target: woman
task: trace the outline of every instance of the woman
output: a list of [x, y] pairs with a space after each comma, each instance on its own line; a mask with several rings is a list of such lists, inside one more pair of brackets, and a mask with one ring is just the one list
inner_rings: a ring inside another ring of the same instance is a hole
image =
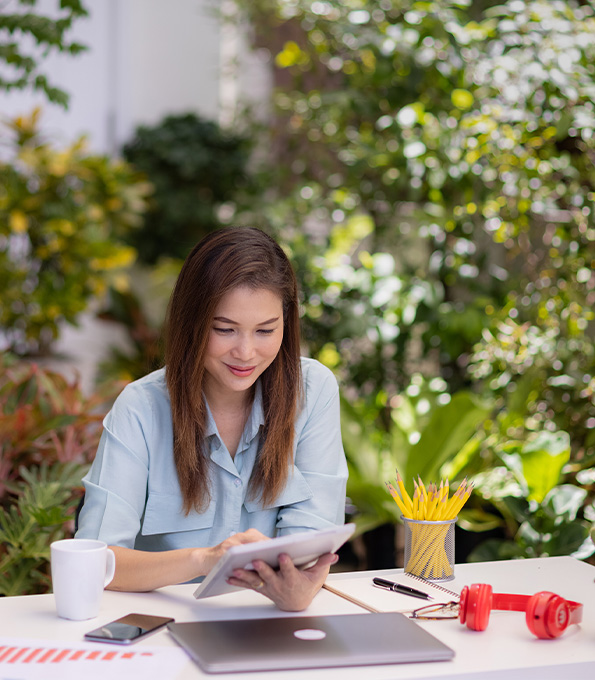
[[[298, 296], [295, 275], [284, 252], [274, 240], [255, 228], [227, 228], [211, 233], [196, 246], [185, 261], [172, 294], [167, 314], [165, 367], [127, 386], [104, 420], [104, 430], [93, 466], [85, 479], [85, 500], [76, 537], [102, 539], [114, 549], [117, 567], [112, 589], [144, 591], [205, 576], [230, 546], [285, 534], [343, 524], [347, 469], [340, 436], [338, 387], [332, 373], [318, 362], [300, 357]], [[255, 571], [236, 570], [229, 582], [233, 585], [257, 589], [285, 610], [305, 609], [323, 583], [336, 556], [327, 553], [310, 569], [299, 570], [283, 555], [277, 572], [261, 561], [254, 561]]]

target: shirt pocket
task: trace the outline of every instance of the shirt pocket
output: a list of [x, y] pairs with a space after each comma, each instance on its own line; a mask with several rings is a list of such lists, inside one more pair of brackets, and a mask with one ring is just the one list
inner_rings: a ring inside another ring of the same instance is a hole
[[289, 473], [288, 479], [285, 488], [274, 501], [263, 507], [259, 499], [246, 499], [244, 503], [246, 510], [250, 513], [274, 509], [296, 504], [310, 499], [314, 496], [311, 488], [297, 467], [293, 466]]
[[202, 513], [192, 511], [186, 516], [182, 509], [182, 499], [180, 495], [174, 494], [152, 493], [148, 497], [140, 534], [147, 536], [208, 529], [213, 527], [216, 509], [215, 503], [211, 502], [208, 508]]

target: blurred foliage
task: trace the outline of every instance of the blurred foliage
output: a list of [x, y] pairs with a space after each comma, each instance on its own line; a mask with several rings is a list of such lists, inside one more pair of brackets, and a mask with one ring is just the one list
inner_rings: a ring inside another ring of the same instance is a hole
[[102, 297], [109, 284], [122, 288], [126, 286], [125, 270], [135, 258], [134, 250], [122, 242], [127, 232], [139, 226], [151, 188], [128, 164], [85, 153], [84, 138], [61, 151], [42, 140], [38, 127], [39, 109], [29, 117], [19, 117], [6, 126], [12, 136], [5, 138], [12, 157], [0, 163], [0, 306], [0, 342], [2, 347], [20, 354], [46, 353], [58, 334], [62, 322], [75, 324], [79, 314], [86, 309], [92, 299]]
[[34, 593], [47, 591], [49, 585], [48, 574], [49, 544], [54, 540], [72, 535], [74, 509], [82, 494], [81, 479], [95, 454], [101, 433], [103, 415], [107, 404], [123, 387], [123, 383], [114, 383], [90, 396], [84, 395], [77, 379], [70, 380], [60, 374], [5, 353], [0, 358], [0, 594], [9, 595]]
[[145, 217], [141, 228], [128, 236], [128, 242], [136, 248], [141, 262], [153, 264], [162, 256], [184, 259], [191, 249], [205, 234], [221, 225], [217, 210], [233, 210], [227, 203], [232, 201], [235, 193], [248, 181], [245, 170], [249, 148], [246, 139], [223, 132], [216, 123], [204, 120], [193, 114], [169, 116], [154, 127], [140, 126], [133, 140], [124, 146], [123, 153], [126, 159], [145, 174], [155, 187], [150, 210]]
[[[388, 406], [380, 399], [374, 408], [363, 399], [351, 401], [343, 397], [341, 414], [343, 442], [349, 466], [348, 495], [358, 512], [353, 515], [360, 533], [384, 523], [398, 520], [401, 513], [386, 490], [385, 481], [394, 480], [397, 469], [406, 483], [409, 494], [413, 495], [412, 479], [435, 480], [439, 478], [444, 463], [473, 442], [478, 425], [482, 423], [490, 409], [471, 394], [461, 391], [452, 397], [445, 391], [446, 383], [438, 377], [428, 383], [417, 373], [403, 394], [393, 396]], [[379, 413], [388, 409], [391, 423], [388, 428], [378, 428]]]
[[80, 496], [76, 493], [87, 467], [77, 463], [54, 463], [50, 465], [45, 461], [40, 467], [20, 468], [21, 482], [9, 485], [13, 494], [10, 504], [0, 504], [0, 595], [5, 596], [44, 593], [51, 591], [50, 560], [50, 546], [53, 541], [71, 537], [75, 508]]
[[[570, 438], [566, 432], [542, 431], [522, 441], [511, 440], [493, 444], [494, 460], [472, 476], [478, 494], [460, 514], [459, 522], [462, 527], [474, 531], [486, 531], [495, 527], [506, 526], [508, 539], [489, 539], [478, 546], [469, 557], [469, 561], [482, 561], [506, 558], [572, 554], [579, 558], [586, 558], [593, 554], [595, 547], [589, 537], [590, 524], [595, 518], [595, 507], [592, 501], [595, 467], [586, 468], [571, 476], [571, 469], [565, 469], [571, 461]], [[564, 483], [565, 476], [574, 483]]]
[[[348, 402], [355, 404], [370, 436], [385, 438], [394, 430], [391, 402], [409, 388], [413, 376], [444, 380], [453, 402], [460, 391], [472, 390], [492, 411], [460, 452], [449, 451], [452, 474], [502, 471], [501, 453], [553, 436], [568, 437], [568, 463], [561, 467], [546, 457], [549, 494], [539, 501], [525, 497], [539, 541], [531, 545], [521, 518], [478, 484], [475, 508], [506, 531], [508, 542], [500, 548], [503, 556], [514, 538], [528, 554], [560, 550], [542, 537], [556, 531], [544, 520], [571, 486], [577, 489], [576, 502], [554, 529], [576, 537], [563, 548], [571, 552], [580, 544], [592, 513], [593, 489], [580, 481], [592, 465], [595, 449], [595, 354], [593, 349], [595, 288], [595, 163], [595, 3], [512, 0], [502, 4], [444, 0], [425, 2], [386, 0], [354, 3], [256, 0], [236, 3], [253, 24], [255, 49], [268, 50], [274, 81], [274, 118], [264, 133], [260, 205], [251, 204], [243, 221], [270, 225], [287, 246], [302, 280], [306, 341], [312, 353], [336, 371]], [[376, 442], [379, 471], [386, 448]], [[525, 495], [530, 486], [527, 479], [517, 487]]]
[[108, 357], [99, 364], [97, 374], [99, 382], [107, 382], [114, 379], [130, 381], [140, 378], [164, 364], [164, 345], [162, 331], [169, 297], [181, 268], [183, 261], [162, 256], [153, 267], [137, 265], [131, 270], [130, 287], [127, 291], [110, 290], [108, 302], [100, 317], [119, 323], [127, 330], [131, 348], [112, 348]]
[[0, 47], [0, 63], [4, 64], [0, 78], [0, 90], [21, 90], [29, 88], [43, 92], [49, 100], [66, 108], [69, 98], [65, 91], [52, 85], [38, 64], [53, 51], [76, 56], [87, 49], [84, 45], [67, 39], [67, 35], [75, 22], [81, 18], [88, 16], [88, 12], [79, 0], [56, 0], [54, 11], [48, 16], [33, 12], [38, 0], [9, 0], [2, 3], [0, 10], [0, 27], [3, 37]]
[[39, 467], [44, 462], [90, 462], [95, 454], [102, 428], [102, 409], [123, 387], [124, 383], [111, 383], [90, 396], [83, 394], [78, 378], [70, 379], [57, 372], [18, 358], [4, 352], [0, 357], [0, 502], [4, 500], [6, 491], [4, 485], [18, 480], [21, 468]]

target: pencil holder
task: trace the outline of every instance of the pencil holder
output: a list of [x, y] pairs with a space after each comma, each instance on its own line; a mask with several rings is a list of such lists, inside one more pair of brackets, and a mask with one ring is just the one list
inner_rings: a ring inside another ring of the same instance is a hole
[[404, 572], [433, 581], [448, 581], [454, 579], [454, 543], [456, 518], [444, 521], [428, 521], [412, 520], [401, 516], [405, 527], [404, 548]]

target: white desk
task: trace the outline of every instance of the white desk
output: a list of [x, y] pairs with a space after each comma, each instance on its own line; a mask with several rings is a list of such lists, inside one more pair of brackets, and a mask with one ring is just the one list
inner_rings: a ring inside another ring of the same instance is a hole
[[[526, 679], [553, 680], [593, 680], [595, 673], [595, 568], [569, 557], [455, 565], [456, 579], [444, 585], [458, 593], [464, 585], [479, 582], [492, 584], [494, 592], [516, 592], [530, 595], [541, 590], [550, 590], [565, 598], [584, 603], [582, 626], [570, 626], [561, 637], [553, 640], [538, 640], [528, 630], [523, 613], [493, 611], [486, 632], [470, 631], [456, 620], [424, 622], [420, 624], [456, 651], [455, 660], [448, 662], [285, 672], [206, 675], [189, 659], [177, 680], [189, 680], [204, 677], [241, 680], [329, 680], [339, 677], [343, 680], [377, 679], [382, 680], [424, 679], [428, 678], [506, 680]], [[178, 621], [295, 616], [278, 610], [263, 596], [249, 590], [199, 601], [192, 597], [193, 585], [179, 585], [144, 594], [105, 592], [100, 615], [95, 619], [83, 622], [71, 622], [57, 618], [52, 595], [0, 598], [0, 636], [23, 637], [74, 643], [82, 641], [83, 632], [131, 612], [172, 616]], [[363, 613], [361, 608], [323, 589], [304, 615]], [[359, 578], [369, 581], [373, 575], [394, 576], [401, 570], [384, 570], [377, 572], [338, 573], [329, 576], [329, 584], [339, 587], [341, 580]], [[143, 646], [176, 646], [168, 632], [161, 631], [130, 649], [138, 649]]]

